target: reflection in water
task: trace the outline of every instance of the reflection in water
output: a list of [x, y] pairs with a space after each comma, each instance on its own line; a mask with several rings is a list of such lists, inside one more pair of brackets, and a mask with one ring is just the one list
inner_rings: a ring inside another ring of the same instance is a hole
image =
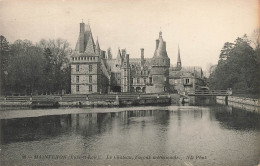
[[63, 115], [59, 116], [47, 116], [39, 117], [27, 118], [11, 119], [7, 119], [9, 120], [2, 119], [0, 124], [1, 128], [1, 144], [5, 144], [18, 141], [29, 141], [40, 140], [45, 139], [49, 137], [53, 137], [57, 136], [61, 133], [68, 132], [70, 129], [71, 119], [71, 115]]
[[258, 114], [251, 112], [242, 110], [237, 108], [229, 107], [226, 109], [224, 109], [221, 107], [214, 109], [214, 115], [218, 121], [220, 121], [223, 127], [230, 129], [243, 130], [259, 130], [260, 128], [260, 117]]
[[[47, 164], [56, 165], [61, 163], [71, 165], [107, 165], [111, 164], [116, 165], [128, 164], [135, 165], [151, 164], [158, 165], [184, 165], [188, 163], [195, 165], [257, 165], [260, 154], [259, 146], [260, 120], [258, 114], [224, 106], [206, 107], [175, 107], [171, 106], [155, 110], [146, 110], [130, 111], [114, 112], [71, 114], [63, 115], [56, 115], [10, 119], [3, 119], [0, 121], [1, 129], [1, 163], [7, 165], [21, 164], [22, 165], [45, 165]], [[93, 155], [99, 156], [98, 160], [68, 160], [64, 161], [58, 160], [34, 159], [21, 159], [24, 154], [28, 156], [41, 155], [76, 155], [80, 156]], [[157, 159], [135, 160], [130, 159], [124, 160], [117, 159], [111, 160], [106, 159], [106, 155], [122, 155], [135, 157], [136, 155], [149, 157], [158, 156], [170, 156], [176, 159]], [[187, 160], [187, 155], [200, 156], [206, 156], [206, 159]]]

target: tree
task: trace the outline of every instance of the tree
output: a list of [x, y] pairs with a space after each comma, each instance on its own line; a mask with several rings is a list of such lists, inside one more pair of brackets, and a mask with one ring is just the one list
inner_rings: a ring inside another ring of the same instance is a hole
[[255, 50], [256, 50], [260, 48], [260, 28], [256, 29], [255, 29], [252, 34], [251, 36], [251, 40], [254, 45]]
[[45, 61], [45, 75], [48, 76], [47, 85], [46, 89], [49, 89], [49, 91], [54, 92], [60, 92], [65, 89], [68, 93], [70, 90], [70, 70], [69, 59], [68, 57], [71, 53], [71, 48], [69, 47], [69, 43], [65, 40], [61, 39], [53, 40], [46, 40], [42, 39], [37, 45], [43, 49], [44, 49]]
[[31, 93], [35, 91], [37, 91], [41, 88], [40, 84], [42, 76], [41, 71], [42, 73], [43, 61], [43, 56], [42, 49], [33, 45], [31, 41], [27, 40], [21, 41], [23, 40], [16, 40], [10, 47], [10, 61], [13, 62], [8, 65], [8, 79], [7, 81], [9, 86], [7, 87], [8, 91], [14, 93], [14, 92], [19, 93]]
[[[259, 87], [260, 83], [259, 70], [259, 63], [258, 63], [256, 50], [255, 50], [250, 46], [250, 42], [245, 34], [241, 39], [240, 37], [236, 39], [234, 43], [225, 43], [223, 48], [220, 54], [220, 59], [215, 71], [211, 74], [209, 80], [211, 88], [216, 89], [223, 89], [232, 88], [234, 92], [241, 93], [246, 93], [255, 94], [260, 92]], [[224, 56], [227, 59], [223, 59]]]
[[8, 73], [7, 72], [8, 62], [9, 48], [9, 44], [5, 37], [1, 35], [0, 38], [0, 71], [1, 69], [0, 74], [0, 94], [4, 94], [5, 93], [6, 79]]
[[28, 93], [26, 94], [35, 93], [55, 93], [60, 92], [65, 89], [68, 93], [70, 90], [70, 67], [68, 57], [72, 50], [69, 47], [69, 43], [65, 40], [60, 39], [54, 40], [41, 40], [38, 44], [34, 45], [31, 41], [27, 40], [17, 40], [12, 44], [8, 45], [8, 43], [5, 38], [1, 37], [1, 76], [3, 76], [3, 73], [7, 73], [5, 79], [1, 79], [1, 87], [4, 87], [6, 93]]
[[227, 59], [229, 57], [232, 50], [234, 48], [234, 44], [229, 42], [226, 42], [223, 47], [221, 51], [219, 59], [222, 61]]

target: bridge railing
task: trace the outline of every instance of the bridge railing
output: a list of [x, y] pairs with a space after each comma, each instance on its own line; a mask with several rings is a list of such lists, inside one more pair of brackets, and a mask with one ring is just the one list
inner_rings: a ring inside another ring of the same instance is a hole
[[228, 90], [194, 90], [196, 91], [192, 91], [188, 92], [188, 95], [203, 95], [207, 96], [205, 95], [220, 96], [224, 96], [231, 95], [232, 93], [232, 91]]
[[167, 94], [133, 94], [129, 93], [125, 94], [123, 93], [121, 94], [85, 94], [65, 95], [38, 95], [18, 96], [2, 96], [0, 97], [0, 101], [18, 102], [33, 101], [64, 101], [64, 102], [68, 101], [72, 101], [99, 100], [116, 100], [117, 97], [120, 100], [132, 100], [140, 98], [141, 99], [149, 99], [156, 98], [161, 97], [159, 98], [164, 98], [170, 96]]

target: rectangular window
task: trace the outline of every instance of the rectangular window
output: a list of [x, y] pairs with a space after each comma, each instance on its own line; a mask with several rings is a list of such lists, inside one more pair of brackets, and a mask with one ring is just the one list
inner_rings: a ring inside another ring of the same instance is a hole
[[144, 82], [145, 85], [146, 83], [146, 78], [143, 78]]
[[190, 83], [189, 82], [189, 79], [186, 79], [186, 84]]
[[133, 78], [131, 78], [131, 84], [133, 84]]
[[79, 76], [76, 76], [76, 83], [79, 83]]
[[79, 65], [76, 65], [76, 71], [79, 72]]
[[89, 79], [89, 83], [92, 83], [92, 76], [90, 74]]
[[149, 82], [152, 83], [152, 77], [149, 77]]
[[92, 72], [92, 65], [89, 65], [89, 72]]
[[89, 92], [92, 92], [92, 85], [89, 85]]
[[76, 85], [76, 92], [79, 92], [79, 85]]
[[140, 82], [140, 78], [137, 78], [137, 84], [141, 83]]

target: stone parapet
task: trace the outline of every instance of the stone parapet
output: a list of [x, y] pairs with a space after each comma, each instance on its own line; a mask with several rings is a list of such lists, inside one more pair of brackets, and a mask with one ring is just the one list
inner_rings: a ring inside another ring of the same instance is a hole
[[[228, 96], [228, 102], [231, 102], [243, 104], [251, 105], [260, 107], [260, 101], [259, 101], [260, 99], [255, 99], [242, 97], [232, 96]], [[217, 96], [216, 99], [219, 100], [225, 100], [225, 96]]]

